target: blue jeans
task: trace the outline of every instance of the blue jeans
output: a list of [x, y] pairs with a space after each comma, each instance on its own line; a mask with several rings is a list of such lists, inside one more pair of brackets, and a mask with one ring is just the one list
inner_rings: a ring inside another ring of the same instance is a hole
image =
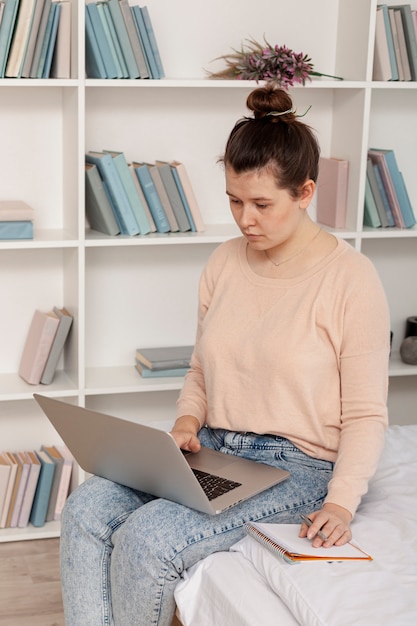
[[286, 481], [216, 516], [207, 515], [163, 499], [158, 499], [97, 477], [87, 480], [69, 497], [63, 513], [61, 536], [61, 573], [66, 626], [170, 626], [175, 610], [174, 589], [183, 571], [212, 553], [226, 550], [243, 537], [243, 523], [250, 521], [264, 521], [280, 523], [300, 523], [299, 513], [308, 513], [321, 508], [333, 470], [333, 463], [311, 458], [303, 453], [289, 441], [280, 437], [255, 435], [203, 428], [199, 435], [203, 445], [231, 454], [255, 460], [288, 470], [291, 475]]

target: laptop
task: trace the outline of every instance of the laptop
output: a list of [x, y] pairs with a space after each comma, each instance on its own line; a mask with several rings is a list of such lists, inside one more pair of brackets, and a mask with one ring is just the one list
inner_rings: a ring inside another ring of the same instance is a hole
[[[253, 461], [236, 457], [204, 447], [197, 453], [186, 453], [179, 448], [171, 434], [162, 430], [84, 408], [38, 394], [33, 394], [36, 400], [82, 469], [91, 474], [97, 475], [140, 491], [173, 501], [211, 515], [218, 514], [246, 499], [288, 478], [289, 472]], [[217, 491], [203, 485], [212, 482], [223, 483]]]

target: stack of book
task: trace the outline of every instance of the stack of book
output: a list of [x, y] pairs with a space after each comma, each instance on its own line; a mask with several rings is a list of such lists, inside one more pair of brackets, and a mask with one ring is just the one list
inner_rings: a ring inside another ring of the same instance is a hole
[[21, 378], [30, 384], [50, 384], [54, 377], [60, 357], [72, 326], [73, 318], [65, 308], [54, 307], [52, 311], [45, 312], [38, 310], [34, 312], [23, 350], [18, 372]]
[[396, 5], [378, 4], [377, 8], [376, 29], [374, 52], [374, 58], [373, 79], [380, 81], [417, 81], [417, 10], [413, 10], [409, 4]]
[[0, 240], [27, 239], [33, 239], [33, 231], [34, 209], [24, 202], [17, 200], [11, 200], [9, 201], [0, 201]]
[[415, 225], [416, 221], [403, 176], [398, 166], [394, 151], [390, 149], [370, 149], [368, 153], [364, 211], [364, 225], [374, 228], [383, 227], [411, 228]]
[[16, 452], [6, 451], [0, 453], [0, 528], [24, 528], [30, 523], [37, 527], [43, 526], [47, 521], [60, 520], [63, 508], [69, 491], [74, 459], [66, 446], [42, 446], [40, 450], [20, 451]]
[[4, 0], [0, 30], [0, 78], [69, 78], [71, 74], [70, 60], [71, 36], [71, 0]]
[[123, 152], [109, 151], [105, 150], [100, 152], [90, 151], [85, 156], [86, 217], [91, 228], [108, 235], [146, 235], [153, 232], [163, 233], [176, 232], [199, 232], [204, 230], [204, 225], [196, 198], [194, 193], [184, 164], [176, 161], [168, 162], [158, 161], [152, 164], [134, 161], [129, 164]]
[[85, 19], [86, 43], [86, 73], [88, 78], [115, 79], [123, 78], [134, 79], [159, 79], [164, 77], [164, 70], [153, 27], [147, 7], [131, 6], [128, 0], [87, 0]]
[[145, 378], [179, 376], [184, 376], [189, 369], [194, 346], [171, 346], [167, 347], [136, 348], [136, 362], [135, 366], [140, 375]]

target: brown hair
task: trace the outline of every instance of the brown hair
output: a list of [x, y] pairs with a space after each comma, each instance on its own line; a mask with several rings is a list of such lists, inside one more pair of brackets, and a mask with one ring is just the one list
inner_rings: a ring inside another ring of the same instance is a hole
[[298, 119], [293, 108], [292, 100], [288, 92], [272, 85], [268, 85], [256, 89], [249, 94], [246, 104], [253, 113], [253, 117], [245, 117], [237, 123], [230, 134], [222, 161], [226, 167], [230, 167], [237, 173], [268, 168], [272, 171], [279, 188], [287, 189], [295, 199], [299, 197], [302, 186], [308, 178], [317, 181], [320, 149], [315, 134], [309, 126]]

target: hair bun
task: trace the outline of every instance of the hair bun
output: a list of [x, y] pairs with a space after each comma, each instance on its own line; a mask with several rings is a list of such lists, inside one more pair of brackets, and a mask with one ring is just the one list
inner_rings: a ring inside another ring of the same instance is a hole
[[293, 116], [293, 103], [291, 98], [287, 91], [271, 84], [253, 90], [248, 96], [246, 104], [249, 110], [253, 111], [255, 119], [263, 118], [267, 116], [276, 117], [281, 117], [285, 115]]

